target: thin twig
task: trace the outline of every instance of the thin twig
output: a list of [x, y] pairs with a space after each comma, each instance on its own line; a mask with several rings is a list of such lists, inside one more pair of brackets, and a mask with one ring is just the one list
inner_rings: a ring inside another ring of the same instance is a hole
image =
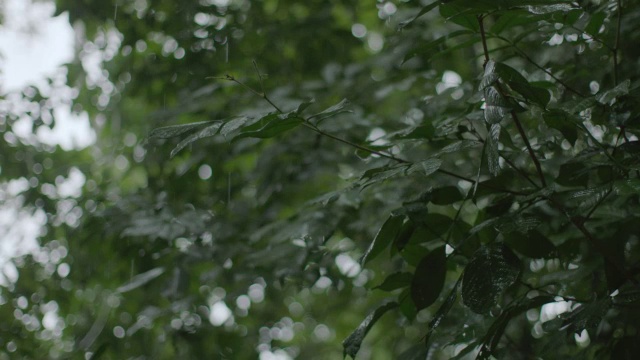
[[[327, 137], [344, 144], [363, 151], [404, 164], [412, 164], [412, 162], [395, 156], [391, 154], [373, 149], [357, 144], [324, 131], [309, 122], [307, 118], [303, 123], [304, 126], [322, 136]], [[268, 102], [274, 109], [280, 113], [284, 112], [269, 99], [264, 90], [264, 87], [262, 87], [263, 93], [259, 92], [240, 81], [231, 75], [228, 74], [223, 77], [207, 77], [214, 79], [221, 79], [234, 82], [244, 87], [254, 94]], [[454, 178], [465, 181], [474, 185], [480, 185], [479, 182], [455, 173], [442, 169], [437, 169], [436, 172], [447, 175]], [[506, 193], [517, 195], [529, 195], [526, 193], [499, 188], [489, 185], [483, 185], [483, 187]], [[254, 65], [258, 74], [262, 86], [262, 76], [257, 67], [257, 65], [254, 60]]]
[[547, 186], [542, 169], [540, 163], [531, 146], [527, 136], [523, 127], [517, 115], [514, 110], [511, 110], [511, 115], [522, 138], [528, 151], [531, 158], [534, 163], [543, 187]]
[[489, 51], [487, 45], [486, 35], [484, 27], [483, 16], [478, 14], [477, 18], [479, 23], [480, 32], [482, 40], [482, 44], [484, 52], [485, 59], [483, 65], [483, 69], [489, 61]]
[[580, 216], [571, 216], [564, 206], [556, 201], [553, 197], [549, 196], [545, 198], [550, 201], [553, 206], [562, 212], [569, 220], [587, 239], [593, 248], [597, 251], [628, 281], [638, 288], [640, 288], [640, 283], [635, 278], [631, 272], [626, 270], [619, 264], [617, 260], [610, 256], [606, 250], [602, 247], [600, 243], [584, 225], [585, 218]]
[[615, 42], [614, 46], [612, 50], [613, 52], [614, 72], [613, 77], [614, 75], [614, 86], [618, 86], [618, 59], [619, 45], [620, 39], [621, 27], [622, 7], [621, 0], [616, 0], [617, 8], [617, 20], [616, 29]]
[[611, 188], [609, 189], [608, 190], [605, 195], [601, 197], [587, 214], [584, 221], [585, 221], [589, 220], [592, 215], [596, 210], [612, 192], [613, 190], [613, 184], [611, 184]]
[[258, 68], [256, 60], [252, 60], [253, 64], [258, 76], [262, 92], [261, 97], [276, 109], [279, 113], [283, 113], [283, 111], [271, 101], [268, 97], [266, 92], [264, 88], [263, 77], [261, 73]]
[[336, 136], [329, 133], [325, 132], [317, 127], [307, 122], [303, 122], [304, 126], [321, 135], [325, 136], [342, 143], [366, 152], [373, 154], [404, 164], [411, 164], [411, 162], [401, 158], [395, 157], [394, 155], [383, 152], [373, 149], [354, 143], [350, 141]]
[[506, 163], [527, 180], [528, 182], [532, 184], [535, 188], [540, 189], [540, 186], [533, 181], [525, 172], [517, 167], [512, 161], [502, 154], [499, 155], [504, 159]]
[[570, 86], [565, 82], [557, 77], [550, 71], [546, 69], [537, 63], [522, 50], [514, 43], [508, 39], [497, 35], [493, 35], [498, 39], [502, 40], [506, 42], [522, 57], [537, 68], [542, 71], [548, 75], [558, 83], [568, 90], [581, 97], [586, 98], [587, 96]]

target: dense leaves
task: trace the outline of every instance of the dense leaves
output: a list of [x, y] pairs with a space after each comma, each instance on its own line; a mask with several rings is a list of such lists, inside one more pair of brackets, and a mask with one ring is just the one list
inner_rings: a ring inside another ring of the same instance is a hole
[[[264, 358], [333, 359], [348, 356], [359, 359], [630, 358], [637, 348], [640, 253], [637, 226], [640, 219], [640, 132], [639, 3], [630, 1], [488, 0], [406, 1], [135, 1], [57, 0], [57, 13], [66, 13], [78, 32], [77, 59], [66, 66], [66, 80], [49, 81], [51, 86], [67, 86], [57, 92], [35, 86], [1, 100], [0, 201], [40, 220], [39, 249], [12, 259], [0, 295], [0, 358]], [[33, 134], [51, 131], [54, 93], [68, 94], [74, 110], [90, 119], [98, 139], [92, 147], [67, 152], [26, 135], [24, 118], [33, 120]]]

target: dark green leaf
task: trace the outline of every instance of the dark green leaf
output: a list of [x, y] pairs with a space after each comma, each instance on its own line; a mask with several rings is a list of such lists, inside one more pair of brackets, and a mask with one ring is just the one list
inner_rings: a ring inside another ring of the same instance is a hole
[[567, 326], [567, 332], [579, 334], [582, 330], [586, 329], [590, 332], [596, 329], [609, 309], [611, 308], [612, 304], [611, 298], [605, 298], [594, 301], [587, 304], [583, 304], [579, 306], [569, 314], [563, 314], [562, 318], [566, 320], [563, 321], [563, 327]]
[[449, 312], [455, 303], [457, 299], [458, 288], [462, 282], [463, 276], [460, 276], [458, 280], [450, 292], [446, 299], [438, 309], [430, 322], [428, 327], [428, 331], [425, 337], [425, 343], [428, 347], [428, 343], [431, 336]]
[[603, 24], [605, 19], [606, 19], [606, 13], [602, 12], [598, 12], [596, 13], [591, 15], [591, 18], [588, 23], [584, 30], [587, 33], [591, 35], [596, 36], [598, 35], [599, 31]]
[[419, 262], [416, 268], [413, 279], [411, 283], [411, 297], [418, 311], [423, 309], [431, 305], [438, 299], [439, 295], [443, 288], [446, 274], [446, 256], [445, 247], [443, 246], [432, 251]]
[[413, 277], [413, 274], [406, 272], [397, 272], [389, 275], [383, 282], [383, 283], [373, 288], [374, 289], [379, 289], [385, 291], [392, 291], [400, 288], [405, 287], [410, 285]]
[[459, 190], [456, 186], [446, 186], [448, 187], [443, 187], [435, 189], [431, 192], [431, 203], [438, 205], [447, 205], [452, 204], [463, 199], [463, 197]]
[[447, 40], [448, 40], [464, 35], [469, 35], [474, 33], [468, 30], [459, 30], [447, 34], [441, 37], [423, 44], [421, 44], [416, 48], [409, 51], [405, 56], [403, 60], [403, 63], [417, 56], [421, 56], [422, 59], [425, 60], [441, 52], [447, 48]]
[[394, 240], [392, 249], [402, 250], [410, 240], [413, 234], [416, 229], [416, 223], [412, 220], [411, 215], [409, 220], [404, 222], [398, 234]]
[[476, 9], [471, 8], [465, 5], [459, 6], [457, 0], [449, 3], [441, 5], [439, 8], [441, 16], [447, 20], [471, 30], [475, 32], [479, 32], [479, 24], [476, 15], [477, 14], [483, 11], [482, 10]]
[[502, 337], [507, 326], [511, 319], [520, 314], [530, 309], [538, 308], [545, 304], [555, 302], [554, 296], [537, 296], [531, 299], [527, 298], [522, 299], [515, 304], [504, 310], [500, 315], [493, 323], [487, 332], [483, 337], [482, 341], [482, 345], [476, 359], [489, 359], [491, 355], [495, 355], [495, 351], [499, 342]]
[[564, 186], [580, 186], [584, 187], [587, 186], [589, 175], [588, 177], [587, 169], [582, 162], [569, 162], [561, 165], [559, 174], [556, 180], [557, 183]]
[[550, 127], [560, 131], [569, 142], [574, 146], [577, 139], [577, 127], [572, 116], [567, 113], [563, 111], [558, 109], [547, 111], [543, 114], [543, 118], [546, 124]]
[[393, 241], [396, 237], [403, 224], [405, 216], [399, 215], [391, 215], [385, 222], [380, 229], [369, 247], [360, 260], [361, 265], [365, 265], [369, 261], [373, 259], [386, 249]]
[[346, 99], [342, 99], [339, 103], [332, 106], [320, 112], [309, 117], [308, 119], [316, 118], [316, 123], [317, 123], [323, 120], [334, 116], [342, 113], [351, 112], [350, 110], [346, 110], [345, 108], [350, 105], [349, 101]]
[[470, 262], [465, 268], [462, 287], [462, 296], [464, 304], [473, 311], [480, 314], [488, 312], [493, 306], [497, 305], [499, 299], [503, 292], [515, 282], [520, 274], [521, 264], [517, 256], [507, 247], [502, 243], [481, 247], [474, 255]]
[[188, 136], [179, 143], [171, 152], [170, 157], [172, 158], [180, 151], [185, 147], [194, 142], [200, 139], [216, 135], [221, 127], [222, 123], [214, 123], [214, 124], [207, 126], [196, 132]]
[[387, 312], [398, 307], [398, 303], [394, 302], [390, 302], [377, 308], [366, 317], [361, 323], [343, 342], [343, 357], [349, 356], [354, 360], [361, 346], [362, 342], [369, 331], [378, 320], [382, 316]]
[[420, 17], [427, 13], [436, 7], [440, 4], [440, 1], [435, 1], [423, 7], [422, 8], [418, 13], [416, 16], [409, 20], [401, 22], [399, 25], [400, 29], [409, 27], [410, 25]]
[[511, 248], [523, 255], [532, 258], [550, 258], [555, 256], [556, 252], [555, 246], [542, 234], [536, 230], [531, 230], [524, 234], [517, 231], [504, 234], [506, 244]]
[[270, 138], [279, 135], [300, 125], [303, 123], [303, 119], [295, 114], [290, 113], [288, 114], [273, 114], [264, 117], [254, 124], [241, 129], [240, 133], [233, 138], [235, 140], [248, 137], [257, 138]]

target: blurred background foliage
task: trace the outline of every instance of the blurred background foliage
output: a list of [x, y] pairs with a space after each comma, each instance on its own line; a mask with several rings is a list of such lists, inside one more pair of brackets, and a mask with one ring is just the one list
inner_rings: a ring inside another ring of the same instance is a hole
[[[637, 347], [638, 199], [638, 51], [640, 8], [635, 1], [586, 0], [575, 3], [560, 1], [428, 1], [148, 0], [56, 0], [57, 14], [67, 13], [77, 36], [75, 60], [66, 65], [66, 77], [49, 79], [49, 88], [32, 86], [5, 96], [0, 103], [2, 205], [34, 220], [39, 246], [6, 260], [0, 296], [0, 358], [167, 359], [337, 359], [345, 353], [363, 359], [439, 359], [492, 356], [499, 358], [630, 358]], [[75, 114], [86, 114], [96, 136], [93, 145], [72, 151], [39, 141], [38, 130], [55, 126], [54, 108], [59, 101], [70, 103]], [[237, 137], [252, 124], [227, 125], [242, 115], [261, 121], [274, 112], [305, 124], [258, 139]], [[528, 135], [503, 118], [498, 147], [486, 149], [490, 105], [516, 112]], [[172, 151], [183, 139], [172, 127], [214, 120], [220, 123], [172, 156]], [[352, 333], [372, 310], [390, 309], [367, 333]], [[25, 117], [31, 119], [33, 136], [16, 136], [15, 124]], [[484, 101], [486, 88], [504, 84], [497, 104]], [[524, 140], [528, 138], [544, 173], [538, 173]], [[498, 64], [495, 74], [485, 69], [487, 55]], [[1, 237], [15, 236], [6, 220]], [[460, 290], [464, 304], [452, 297]], [[332, 110], [328, 117], [310, 115]]]

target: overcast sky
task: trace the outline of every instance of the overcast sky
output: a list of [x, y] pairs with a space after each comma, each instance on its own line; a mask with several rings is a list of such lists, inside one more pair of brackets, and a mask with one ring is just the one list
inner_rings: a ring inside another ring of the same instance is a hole
[[[53, 18], [55, 8], [53, 1], [13, 0], [0, 0], [3, 21], [0, 25], [0, 97], [9, 92], [19, 91], [26, 86], [44, 84], [46, 78], [55, 74], [59, 70], [61, 65], [72, 60], [74, 35], [66, 14]], [[0, 184], [0, 285], [6, 282], [5, 275], [11, 281], [16, 281], [18, 274], [16, 268], [8, 260], [13, 257], [37, 251], [38, 247], [36, 239], [46, 218], [42, 210], [30, 211], [17, 195], [29, 185], [25, 177]], [[71, 115], [69, 106], [62, 105], [55, 110], [56, 124], [54, 128], [39, 132], [38, 140], [50, 144], [56, 144], [67, 150], [90, 145], [95, 137], [89, 126], [88, 117]], [[18, 135], [31, 135], [31, 119], [25, 117], [12, 124], [12, 131]], [[85, 181], [74, 181], [73, 187], [80, 188]]]

